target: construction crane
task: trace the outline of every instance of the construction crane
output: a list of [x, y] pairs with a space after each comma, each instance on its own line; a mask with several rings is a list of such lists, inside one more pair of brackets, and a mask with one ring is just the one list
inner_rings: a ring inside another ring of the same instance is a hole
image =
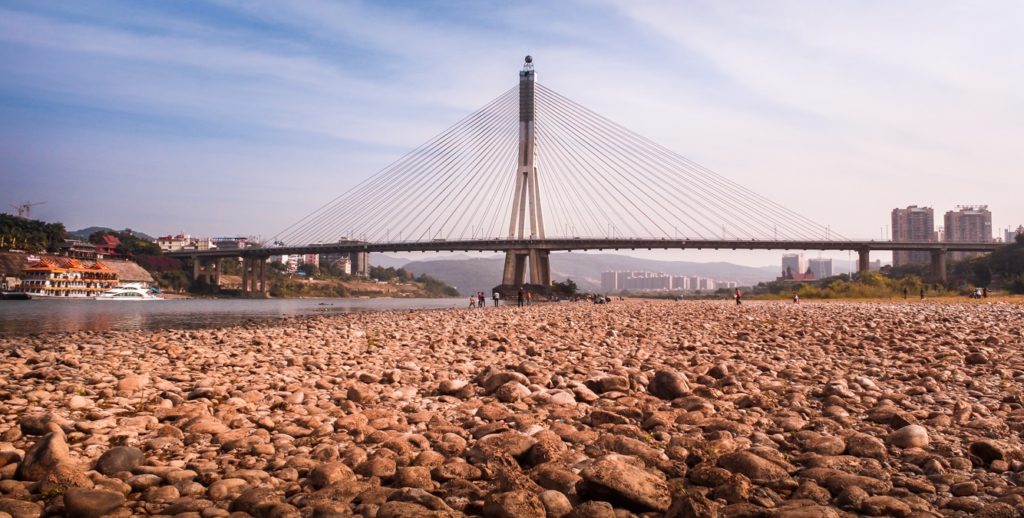
[[27, 219], [31, 219], [30, 216], [31, 207], [44, 204], [48, 202], [26, 202], [20, 205], [10, 205], [17, 210], [18, 216], [20, 218]]

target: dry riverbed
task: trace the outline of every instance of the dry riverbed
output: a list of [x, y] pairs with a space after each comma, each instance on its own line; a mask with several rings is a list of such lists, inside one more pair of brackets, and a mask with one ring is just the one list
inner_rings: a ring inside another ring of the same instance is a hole
[[785, 517], [884, 516], [1020, 516], [1024, 508], [1024, 400], [1024, 306], [1015, 304], [884, 303], [752, 303], [627, 301], [604, 306], [567, 304], [501, 309], [363, 313], [200, 331], [74, 333], [0, 339], [0, 517], [135, 515], [295, 517], [363, 516], [376, 518], [479, 515], [501, 517], [750, 516]]

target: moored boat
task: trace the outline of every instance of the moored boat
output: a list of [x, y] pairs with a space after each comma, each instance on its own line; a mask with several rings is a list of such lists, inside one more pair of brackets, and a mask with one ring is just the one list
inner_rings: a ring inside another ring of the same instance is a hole
[[143, 284], [139, 283], [127, 283], [115, 287], [95, 297], [95, 300], [118, 301], [133, 301], [164, 300], [163, 298], [156, 295], [154, 290]]

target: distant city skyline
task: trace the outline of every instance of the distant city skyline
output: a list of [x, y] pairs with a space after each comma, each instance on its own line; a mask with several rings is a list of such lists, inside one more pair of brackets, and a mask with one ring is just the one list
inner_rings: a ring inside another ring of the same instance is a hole
[[[592, 109], [848, 237], [883, 238], [890, 208], [916, 203], [943, 209], [967, 202], [988, 204], [997, 237], [1023, 223], [1016, 135], [1024, 133], [1024, 49], [1013, 44], [1024, 6], [1010, 1], [968, 6], [952, 2], [864, 6], [853, 1], [801, 6], [608, 2], [604, 3], [424, 4], [221, 2], [173, 3], [96, 2], [50, 3], [11, 1], [0, 7], [0, 43], [5, 73], [0, 75], [0, 208], [29, 201], [49, 203], [33, 208], [33, 218], [64, 222], [70, 230], [98, 224], [162, 235], [184, 231], [197, 236], [253, 235], [268, 238], [511, 86], [524, 53], [535, 55], [540, 80]], [[697, 253], [688, 251], [670, 256], [777, 265], [778, 252]]]

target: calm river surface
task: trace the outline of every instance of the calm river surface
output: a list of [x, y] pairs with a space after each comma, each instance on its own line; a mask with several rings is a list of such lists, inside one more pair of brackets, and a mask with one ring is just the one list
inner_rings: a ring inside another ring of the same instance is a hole
[[260, 300], [230, 299], [172, 299], [157, 301], [128, 302], [81, 300], [54, 300], [0, 301], [0, 335], [19, 335], [46, 332], [86, 330], [90, 331], [140, 329], [187, 329], [216, 327], [242, 323], [247, 321], [316, 314], [335, 314], [362, 311], [445, 308], [461, 307], [462, 299], [401, 299], [375, 298], [371, 299], [282, 299]]

